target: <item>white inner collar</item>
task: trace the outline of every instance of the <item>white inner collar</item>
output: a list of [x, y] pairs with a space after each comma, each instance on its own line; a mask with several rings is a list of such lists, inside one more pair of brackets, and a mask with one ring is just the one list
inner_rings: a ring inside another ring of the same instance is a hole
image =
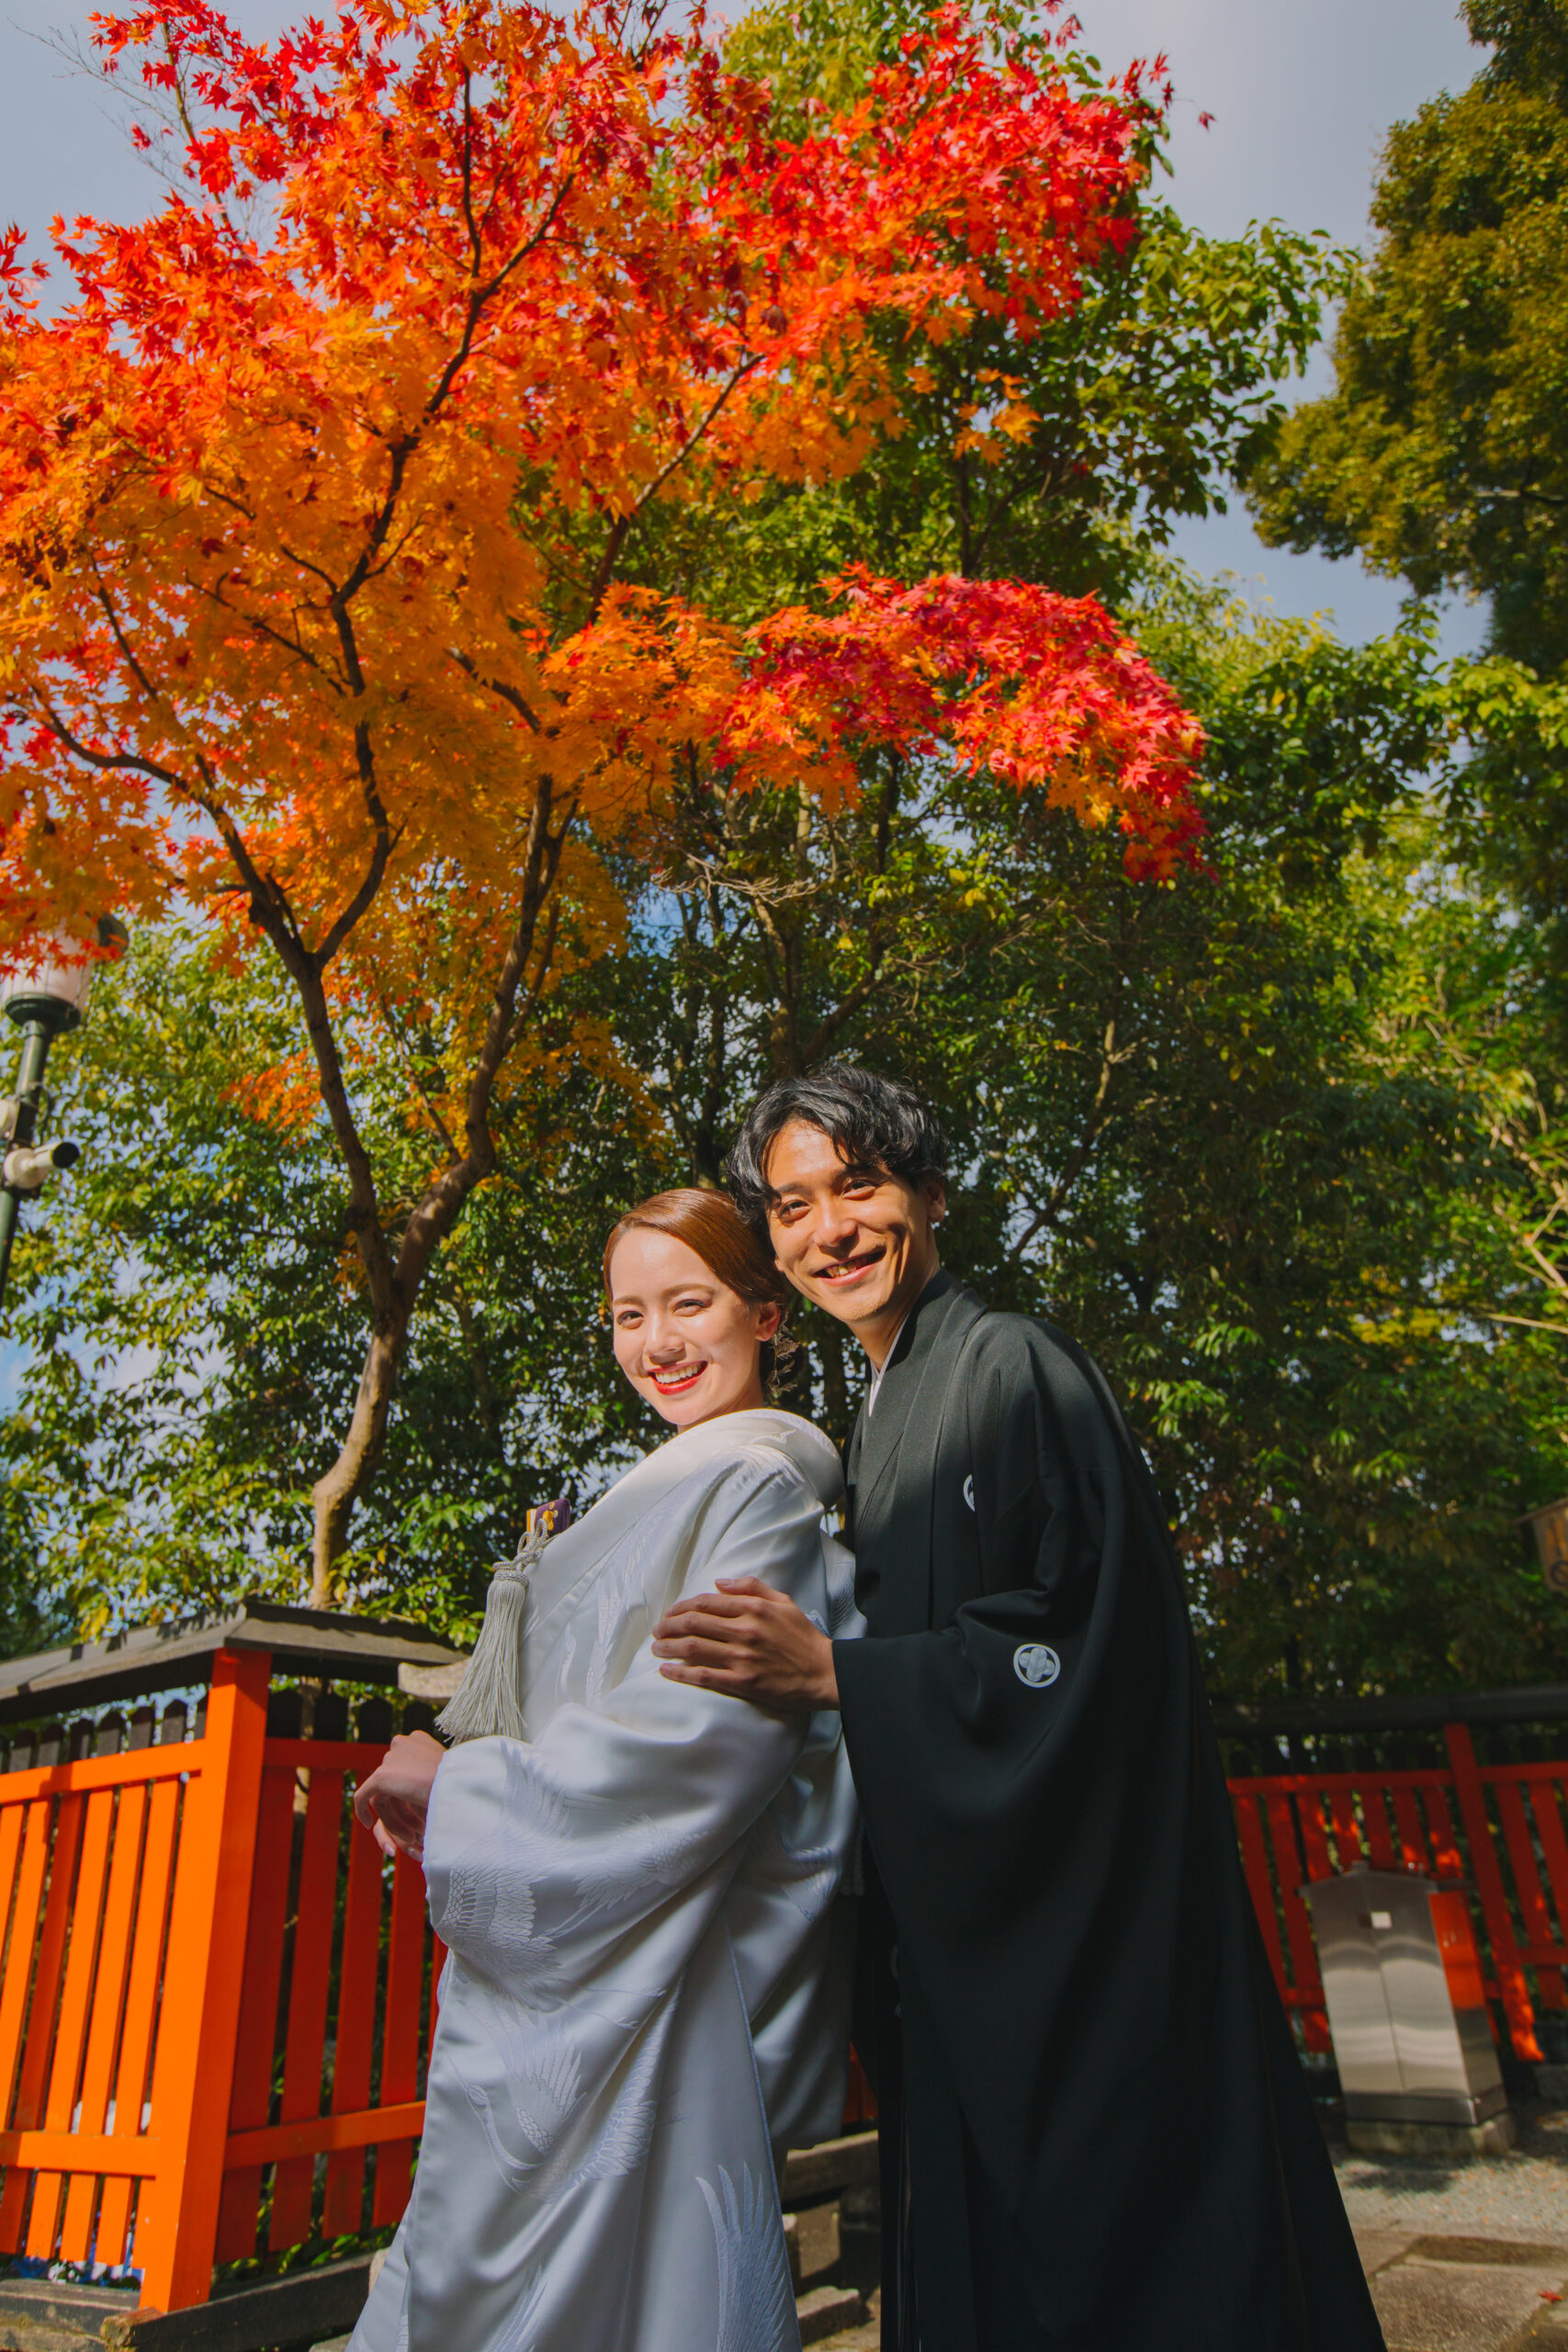
[[899, 1338], [911, 1310], [908, 1310], [896, 1330], [880, 1367], [873, 1367], [866, 1396], [865, 1410], [868, 1419], [873, 1413], [886, 1370], [891, 1363]]

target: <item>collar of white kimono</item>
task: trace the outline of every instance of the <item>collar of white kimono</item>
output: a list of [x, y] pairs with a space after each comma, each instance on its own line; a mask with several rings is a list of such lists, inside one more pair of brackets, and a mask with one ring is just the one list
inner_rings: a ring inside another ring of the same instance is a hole
[[819, 1428], [799, 1416], [769, 1407], [723, 1416], [672, 1437], [626, 1476], [629, 1479], [656, 1464], [668, 1465], [681, 1477], [716, 1453], [728, 1453], [765, 1445], [784, 1453], [817, 1493], [825, 1509], [836, 1505], [842, 1494], [842, 1471], [836, 1448]]
[[679, 1486], [704, 1475], [716, 1479], [742, 1455], [761, 1451], [784, 1455], [811, 1487], [825, 1510], [833, 1507], [843, 1494], [842, 1468], [836, 1450], [821, 1430], [799, 1417], [769, 1407], [719, 1417], [675, 1435], [627, 1470], [581, 1518], [549, 1543], [530, 1576], [529, 1628], [538, 1628], [650, 1511]]

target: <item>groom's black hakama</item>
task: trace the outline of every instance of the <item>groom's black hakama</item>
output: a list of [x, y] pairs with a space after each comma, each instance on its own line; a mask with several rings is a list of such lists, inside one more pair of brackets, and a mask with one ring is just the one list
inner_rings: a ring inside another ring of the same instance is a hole
[[869, 1845], [856, 2039], [878, 2095], [883, 2131], [884, 2344], [893, 2352], [1369, 2352], [1383, 2343], [1252, 1913], [1175, 1558], [1151, 1478], [1100, 1374], [1055, 1331], [1021, 1317], [991, 1314], [947, 1275], [937, 1276], [903, 1326], [870, 1417], [863, 1410], [848, 1452], [851, 1527], [868, 1638], [835, 1645], [842, 1714]]

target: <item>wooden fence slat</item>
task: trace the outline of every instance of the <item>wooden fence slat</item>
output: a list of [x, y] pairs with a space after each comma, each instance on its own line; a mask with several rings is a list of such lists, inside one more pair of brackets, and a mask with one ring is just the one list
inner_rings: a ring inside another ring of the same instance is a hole
[[1534, 1818], [1545, 1862], [1559, 1939], [1568, 1943], [1568, 1841], [1564, 1833], [1559, 1802], [1564, 1791], [1562, 1780], [1536, 1780], [1532, 1787]]
[[1299, 1890], [1305, 1871], [1302, 1861], [1296, 1826], [1297, 1814], [1287, 1796], [1270, 1794], [1266, 1806], [1276, 1868], [1277, 1881], [1285, 1921], [1292, 1977], [1298, 1996], [1304, 1996], [1309, 1986], [1318, 1990], [1314, 1951], [1310, 1918]]
[[[152, 1787], [114, 2098], [113, 2137], [139, 2136], [142, 2130], [142, 2109], [151, 2074], [153, 2028], [168, 1917], [177, 1823], [182, 1792], [178, 1781], [162, 1779]], [[134, 2180], [119, 2176], [105, 2178], [96, 2240], [96, 2259], [113, 2265], [126, 2259]]]
[[1294, 1784], [1293, 1807], [1299, 1826], [1301, 1848], [1305, 1859], [1307, 1879], [1314, 1883], [1335, 1874], [1323, 1817], [1323, 1797], [1319, 1784], [1298, 1780]]
[[1289, 1991], [1258, 1799], [1249, 1795], [1235, 1800], [1234, 1807], [1243, 1866], [1264, 1942], [1282, 2002], [1289, 2000]]
[[21, 1838], [28, 1810], [23, 1804], [8, 1802], [0, 1810], [0, 1957], [9, 1950], [12, 1901], [21, 1847]]
[[[127, 1785], [119, 1792], [113, 1826], [113, 1845], [85, 2062], [78, 2130], [85, 2136], [99, 2136], [104, 2131], [125, 1994], [146, 1800], [145, 1786]], [[96, 2176], [81, 2172], [71, 2178], [61, 2237], [61, 2259], [74, 2262], [85, 2261], [92, 2245], [92, 2221], [97, 2188]]]
[[0, 1997], [0, 2124], [10, 2124], [17, 2067], [33, 1971], [33, 1959], [48, 1865], [51, 1804], [46, 1800], [28, 1805], [11, 1943], [17, 1961], [7, 1967]]
[[1400, 1866], [1390, 1825], [1387, 1785], [1379, 1778], [1369, 1776], [1364, 1787], [1363, 1806], [1363, 1828], [1368, 1856], [1373, 1869], [1393, 1871]]
[[290, 1770], [334, 1770], [357, 1780], [367, 1776], [387, 1755], [386, 1743], [310, 1739], [299, 1737], [269, 1736], [265, 1747], [267, 1765], [288, 1766]]
[[[86, 1798], [75, 1891], [69, 1908], [69, 1945], [42, 2122], [45, 2131], [70, 2131], [85, 2051], [90, 1994], [97, 1954], [98, 1934], [107, 1866], [114, 1799], [112, 1791], [100, 1791]], [[65, 2179], [60, 2173], [39, 2173], [35, 2179], [28, 2241], [28, 2253], [45, 2258], [52, 2258]]]
[[[336, 2116], [369, 2108], [377, 2001], [382, 1884], [382, 1856], [373, 1836], [349, 1815], [349, 1863], [342, 1955], [339, 1976], [331, 2111]], [[365, 2171], [364, 2150], [334, 2152], [327, 2165], [321, 2233], [328, 2239], [359, 2231], [362, 2225]]]
[[1423, 1792], [1428, 1825], [1433, 1869], [1438, 1876], [1462, 1878], [1468, 1874], [1452, 1820], [1446, 1789], [1440, 1782], [1433, 1782]]
[[[394, 1865], [388, 1980], [378, 2100], [385, 2107], [413, 2099], [417, 2094], [422, 1988], [425, 1939], [425, 1890], [420, 1867], [400, 1852]], [[378, 2227], [398, 2222], [406, 2207], [411, 2187], [414, 2142], [408, 2140], [383, 2143], [378, 2149], [373, 2204], [373, 2223]]]
[[1430, 1857], [1426, 1829], [1422, 1821], [1416, 1790], [1400, 1787], [1393, 1792], [1393, 1808], [1399, 1840], [1399, 1857], [1393, 1866], [1426, 1872], [1430, 1869]]
[[[1461, 2011], [1486, 2008], [1485, 1987], [1469, 1902], [1463, 1891], [1450, 1888], [1435, 1891], [1430, 1897], [1430, 1909], [1441, 1955], [1449, 1994], [1455, 2007]], [[1495, 2022], [1492, 2034], [1496, 2038]]]
[[200, 1742], [176, 1743], [172, 1746], [119, 1751], [100, 1756], [84, 1757], [5, 1775], [6, 1804], [73, 1794], [82, 1795], [102, 1788], [145, 1784], [163, 1779], [177, 1781], [200, 1769], [204, 1751]]
[[[4, 1997], [0, 1997], [0, 2044], [6, 2041], [5, 2018], [13, 1976], [24, 1974], [28, 1964], [21, 1957], [29, 1949], [34, 1922], [20, 1917], [13, 1930], [12, 1902], [21, 1865], [23, 1831], [29, 1818], [29, 1808], [22, 1802], [8, 1802], [0, 1812], [0, 1987], [4, 1987]], [[6, 2121], [15, 2059], [15, 2046], [10, 2044], [11, 2053], [0, 2085], [0, 2127]], [[17, 1965], [12, 1970], [5, 1958], [14, 1948]]]
[[112, 2136], [96, 2135], [89, 2138], [78, 2132], [52, 2133], [40, 2130], [0, 2132], [0, 2161], [35, 2169], [69, 2168], [78, 2157], [94, 2174], [118, 2174], [132, 2177], [153, 2175], [168, 2151], [152, 2135], [123, 2141]]
[[1560, 2010], [1568, 2005], [1561, 1970], [1541, 1962], [1540, 1947], [1555, 1947], [1551, 1920], [1539, 1874], [1523, 1792], [1511, 1777], [1490, 1776], [1503, 1825], [1527, 1944], [1538, 1948], [1531, 1953], [1537, 1968], [1538, 1993], [1543, 2007]]
[[[295, 1774], [292, 1766], [264, 1765], [230, 2122], [230, 2132], [258, 2128], [269, 2121], [290, 1870]], [[263, 2168], [255, 2164], [225, 2171], [214, 2259], [222, 2264], [255, 2255]]]
[[361, 2150], [385, 2142], [415, 2139], [423, 2130], [426, 2102], [417, 2099], [389, 2108], [378, 2106], [343, 2116], [319, 2115], [289, 2123], [280, 2122], [230, 2138], [227, 2152], [234, 2163], [269, 2164], [289, 2159], [312, 2158], [348, 2150]]
[[[14, 1819], [20, 1854], [16, 1865], [17, 1898], [8, 1947], [9, 1957], [0, 1992], [0, 2126], [8, 2124], [47, 1871], [51, 1804], [46, 1801], [7, 1809], [7, 1826]], [[19, 2249], [20, 2207], [6, 2201], [13, 2176], [8, 2169], [0, 2194], [0, 2214], [7, 2221], [9, 2235], [0, 2236], [0, 2253], [12, 2254]], [[25, 2175], [18, 2170], [16, 2177], [25, 2184]]]
[[[27, 2131], [39, 2125], [55, 2036], [54, 2029], [71, 1915], [71, 1900], [83, 1820], [84, 1797], [70, 1794], [59, 1802], [50, 1861], [48, 1892], [44, 1905], [12, 2122], [13, 2128]], [[0, 2246], [16, 2246], [29, 2178], [25, 2167], [10, 2167], [0, 2198]]]
[[[333, 1936], [343, 1808], [344, 1773], [312, 1769], [306, 1812], [288, 2006], [280, 2120], [286, 2122], [320, 2115], [333, 1951]], [[281, 2162], [275, 2167], [268, 2245], [276, 2253], [301, 2242], [310, 2234], [314, 2164], [300, 2157]]]
[[[1371, 1781], [1389, 1790], [1418, 1790], [1434, 1779], [1447, 1779], [1447, 1767], [1427, 1767], [1388, 1770], [1378, 1768], [1337, 1773], [1314, 1771], [1303, 1774], [1279, 1773], [1227, 1777], [1227, 1785], [1233, 1793], [1280, 1792], [1294, 1794], [1310, 1788], [1325, 1797], [1343, 1793], [1358, 1799]], [[1522, 1766], [1516, 1769], [1521, 1775], [1531, 1770], [1562, 1770], [1562, 1766], [1532, 1768]]]
[[204, 1713], [204, 1754], [186, 1794], [172, 1908], [164, 2002], [152, 2086], [152, 2126], [170, 2152], [147, 2187], [135, 2233], [144, 2306], [172, 2312], [206, 2301], [210, 2291], [240, 2010], [265, 1747], [270, 1653], [220, 1649], [215, 1654]]
[[1479, 1894], [1502, 2000], [1516, 2056], [1538, 2061], [1542, 2055], [1535, 2032], [1534, 2013], [1517, 1949], [1471, 1735], [1465, 1724], [1450, 1724], [1445, 1731], [1454, 1783], [1470, 1852], [1471, 1873]]
[[[1330, 2042], [1309, 1912], [1300, 1891], [1304, 1871], [1300, 1843], [1303, 1811], [1293, 1800], [1303, 1784], [1292, 1779], [1287, 1792], [1270, 1794], [1267, 1808], [1275, 1858], [1296, 2001], [1302, 2013], [1306, 2047], [1313, 2052], [1327, 2052]], [[1327, 1860], [1319, 1822], [1316, 1841], [1322, 1868], [1326, 1871]]]
[[[1292, 1927], [1292, 1944], [1306, 2048], [1315, 2053], [1327, 2053], [1332, 2047], [1309, 1909], [1297, 1886], [1292, 1888], [1286, 1899], [1287, 1918]], [[1321, 1783], [1297, 1778], [1293, 1782], [1292, 1811], [1299, 1828], [1301, 1850], [1304, 1854], [1307, 1880], [1313, 1883], [1334, 1873], [1323, 1819]]]
[[1363, 1860], [1363, 1841], [1352, 1794], [1348, 1790], [1331, 1792], [1329, 1803], [1330, 1817], [1336, 1843], [1337, 1870], [1341, 1874]]

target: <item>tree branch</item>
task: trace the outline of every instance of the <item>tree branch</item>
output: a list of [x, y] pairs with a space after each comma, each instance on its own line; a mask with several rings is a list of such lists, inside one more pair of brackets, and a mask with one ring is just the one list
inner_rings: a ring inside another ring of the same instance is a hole
[[691, 458], [705, 437], [735, 390], [761, 363], [762, 354], [753, 354], [735, 369], [695, 431], [644, 488], [626, 514], [618, 518], [611, 529], [604, 554], [596, 571], [592, 588], [591, 609], [595, 612], [610, 584], [622, 545], [661, 488]]

